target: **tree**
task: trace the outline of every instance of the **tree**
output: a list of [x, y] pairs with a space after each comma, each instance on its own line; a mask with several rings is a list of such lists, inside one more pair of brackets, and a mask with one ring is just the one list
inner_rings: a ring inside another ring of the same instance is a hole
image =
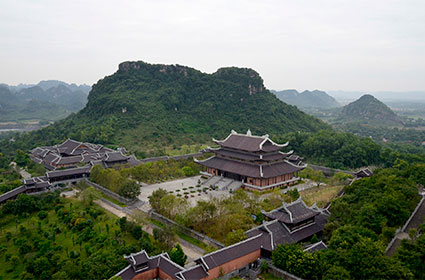
[[133, 227], [131, 231], [131, 235], [137, 240], [139, 240], [142, 236], [143, 232], [141, 226], [136, 225], [136, 226]]
[[323, 276], [323, 280], [338, 280], [342, 279], [347, 280], [351, 279], [350, 273], [345, 269], [343, 267], [337, 266], [333, 266], [327, 270]]
[[187, 258], [187, 255], [185, 255], [183, 250], [180, 245], [180, 244], [177, 243], [175, 247], [171, 250], [169, 255], [171, 260], [180, 265], [180, 266], [184, 266], [186, 262]]
[[186, 177], [194, 176], [195, 174], [194, 170], [190, 167], [188, 166], [184, 166], [182, 169], [183, 172]]
[[159, 212], [161, 208], [160, 209], [161, 205], [160, 202], [163, 197], [169, 193], [165, 190], [161, 188], [158, 189], [153, 192], [152, 193], [150, 197], [149, 195], [149, 202], [151, 206], [155, 211]]
[[225, 245], [228, 246], [239, 242], [247, 238], [244, 230], [240, 229], [238, 229], [228, 233], [225, 240]]
[[156, 227], [153, 231], [153, 235], [155, 239], [156, 240], [160, 242], [160, 244], [164, 246], [165, 247], [163, 248], [168, 250], [172, 248], [175, 242], [175, 235], [173, 230], [169, 227], [165, 227], [161, 229], [157, 228]]
[[89, 186], [91, 187], [88, 187], [84, 190], [81, 192], [80, 197], [86, 207], [93, 205], [93, 200], [98, 196], [97, 192], [93, 186]]
[[18, 166], [22, 167], [26, 166], [29, 161], [29, 157], [27, 153], [26, 153], [22, 150], [18, 149], [16, 152], [15, 161], [16, 162]]
[[127, 180], [127, 182], [119, 189], [118, 194], [124, 197], [131, 199], [136, 199], [140, 193], [140, 185], [139, 185], [135, 182], [131, 180]]

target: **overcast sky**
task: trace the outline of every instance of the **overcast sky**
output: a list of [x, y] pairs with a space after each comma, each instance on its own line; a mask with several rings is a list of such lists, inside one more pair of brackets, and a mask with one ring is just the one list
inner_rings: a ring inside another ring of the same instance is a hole
[[342, 1], [299, 0], [277, 1], [164, 1], [160, 0], [144, 1], [118, 1], [0, 0], [0, 82], [11, 84], [24, 83], [35, 83], [41, 80], [56, 79], [68, 82], [93, 84], [99, 79], [116, 71], [119, 63], [128, 60], [142, 60], [146, 62], [185, 65], [210, 73], [224, 66], [250, 67], [259, 72], [269, 89], [305, 89], [377, 91], [382, 90], [400, 91], [425, 90], [425, 1], [358, 0]]

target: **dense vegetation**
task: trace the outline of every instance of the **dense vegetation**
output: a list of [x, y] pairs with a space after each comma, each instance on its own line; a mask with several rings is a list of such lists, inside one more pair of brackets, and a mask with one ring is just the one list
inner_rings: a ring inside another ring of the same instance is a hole
[[57, 144], [68, 137], [78, 140], [104, 144], [117, 144], [124, 145], [132, 151], [143, 151], [161, 148], [165, 145], [177, 145], [208, 142], [213, 137], [224, 137], [233, 129], [243, 132], [250, 128], [254, 134], [279, 134], [292, 131], [315, 131], [329, 127], [325, 123], [300, 111], [296, 107], [288, 105], [280, 101], [264, 87], [261, 77], [253, 69], [223, 68], [212, 74], [206, 74], [192, 68], [175, 65], [152, 65], [142, 62], [126, 62], [121, 64], [117, 72], [98, 81], [93, 87], [89, 95], [86, 107], [81, 111], [44, 129], [17, 137], [14, 143], [3, 143], [10, 150], [15, 150], [19, 147], [27, 149], [38, 145]]
[[87, 101], [87, 90], [91, 87], [83, 86], [69, 85], [63, 82], [57, 81], [44, 81], [36, 85], [24, 87], [12, 87], [2, 84], [0, 86], [0, 121], [45, 120], [43, 121], [58, 120], [68, 116], [71, 112], [75, 112], [83, 108]]
[[361, 97], [357, 100], [343, 107], [341, 111], [340, 120], [344, 122], [351, 122], [354, 120], [358, 120], [377, 125], [386, 125], [401, 126], [402, 123], [399, 117], [386, 105], [371, 95], [367, 94]]
[[385, 248], [395, 233], [395, 229], [401, 226], [407, 219], [419, 200], [417, 184], [425, 185], [425, 164], [409, 165], [405, 162], [397, 161], [393, 168], [389, 169], [378, 170], [373, 177], [362, 179], [345, 188], [345, 195], [333, 201], [329, 222], [326, 226], [325, 237], [328, 244], [328, 250], [312, 253], [304, 252], [299, 245], [287, 245], [279, 246], [272, 255], [274, 264], [289, 272], [306, 279], [415, 279], [424, 269], [423, 262], [417, 260], [418, 256], [423, 256], [423, 250], [420, 246], [421, 238], [414, 242], [405, 242], [397, 255], [391, 259], [383, 254]]
[[[186, 260], [179, 246], [173, 249], [175, 241], [173, 235], [158, 231], [156, 240], [144, 232], [140, 226], [123, 218], [119, 219], [105, 212], [92, 203], [90, 192], [83, 192], [79, 200], [61, 198], [55, 193], [51, 193], [41, 196], [20, 195], [17, 200], [8, 202], [0, 208], [0, 224], [1, 228], [0, 243], [0, 278], [5, 279], [107, 279], [129, 264], [123, 259], [122, 255], [136, 252], [143, 249], [152, 254], [160, 253], [164, 250], [170, 252], [177, 261]], [[158, 239], [169, 241], [168, 245]]]
[[410, 163], [421, 162], [425, 162], [425, 153], [420, 150], [403, 150], [397, 151], [388, 147], [384, 147], [376, 143], [372, 139], [358, 137], [352, 134], [328, 130], [324, 130], [317, 133], [307, 133], [303, 132], [291, 133], [272, 138], [279, 142], [284, 142], [289, 141], [289, 145], [288, 150], [294, 150], [298, 154], [306, 158], [307, 162], [335, 168], [358, 168], [364, 166], [374, 165], [382, 167], [391, 167], [396, 159], [402, 159]]

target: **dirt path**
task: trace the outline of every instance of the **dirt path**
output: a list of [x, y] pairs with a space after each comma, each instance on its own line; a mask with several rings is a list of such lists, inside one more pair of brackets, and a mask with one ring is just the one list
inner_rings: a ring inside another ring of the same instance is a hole
[[31, 174], [27, 172], [27, 171], [23, 169], [19, 169], [19, 172], [24, 179], [28, 179], [32, 177]]
[[[188, 257], [187, 262], [188, 264], [192, 262], [196, 259], [202, 256], [205, 252], [204, 250], [178, 237], [177, 236], [178, 241], [180, 244], [184, 252]], [[94, 202], [104, 209], [121, 218], [125, 216], [131, 219], [127, 214], [111, 206], [100, 200], [95, 200]], [[152, 235], [153, 235], [153, 230], [155, 226], [151, 224], [147, 224], [142, 227], [144, 231]]]

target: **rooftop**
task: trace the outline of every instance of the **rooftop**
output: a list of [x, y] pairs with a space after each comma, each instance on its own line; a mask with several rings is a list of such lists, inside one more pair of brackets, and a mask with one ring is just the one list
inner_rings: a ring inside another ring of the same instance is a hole
[[240, 134], [233, 130], [232, 130], [230, 134], [223, 140], [219, 140], [213, 139], [214, 142], [218, 144], [222, 147], [251, 152], [261, 152], [259, 151], [266, 152], [277, 151], [288, 145], [288, 143], [283, 144], [279, 144], [275, 143], [270, 139], [268, 135], [256, 136], [252, 135], [249, 129], [246, 134]]

